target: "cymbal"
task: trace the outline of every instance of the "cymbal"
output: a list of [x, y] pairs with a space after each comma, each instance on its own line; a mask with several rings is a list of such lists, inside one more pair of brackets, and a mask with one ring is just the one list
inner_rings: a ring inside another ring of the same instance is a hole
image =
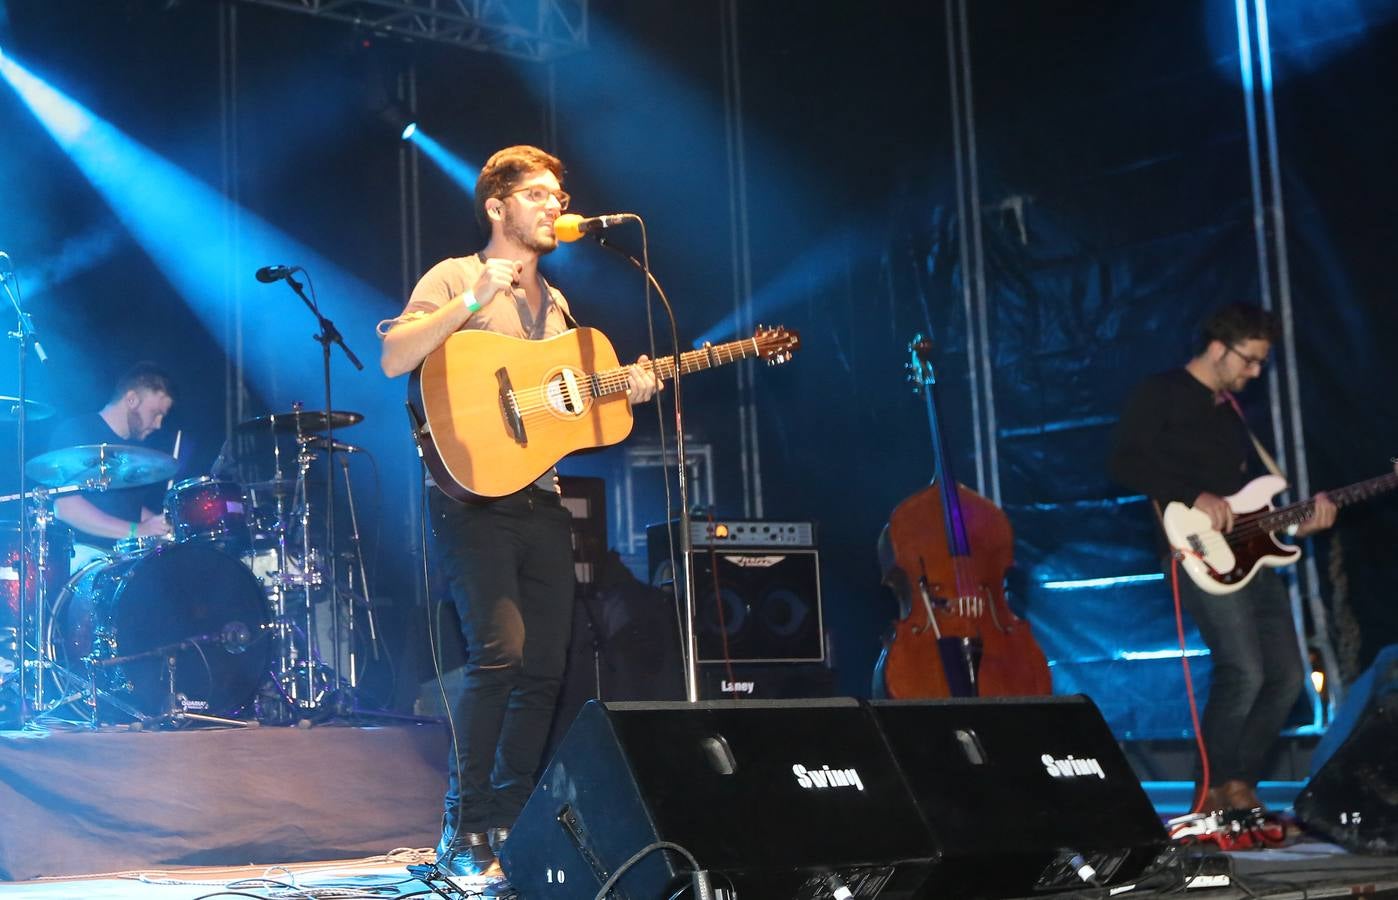
[[281, 479], [249, 483], [245, 485], [249, 491], [259, 494], [265, 494], [271, 496], [289, 496], [295, 493], [296, 479]]
[[331, 412], [328, 418], [323, 411], [304, 410], [271, 414], [257, 417], [239, 423], [236, 427], [237, 431], [249, 433], [264, 431], [277, 432], [317, 432], [351, 426], [363, 420], [363, 414], [357, 412], [336, 410]]
[[[0, 420], [18, 420], [20, 411], [19, 398], [6, 395], [0, 395]], [[48, 418], [53, 415], [54, 409], [51, 405], [28, 399], [25, 404], [28, 410], [28, 420], [33, 421]]]
[[110, 488], [137, 487], [169, 479], [177, 470], [177, 461], [171, 456], [158, 450], [137, 446], [104, 443], [93, 445], [81, 445], [53, 450], [30, 459], [25, 465], [25, 474], [33, 480], [50, 487], [87, 483], [105, 478]]

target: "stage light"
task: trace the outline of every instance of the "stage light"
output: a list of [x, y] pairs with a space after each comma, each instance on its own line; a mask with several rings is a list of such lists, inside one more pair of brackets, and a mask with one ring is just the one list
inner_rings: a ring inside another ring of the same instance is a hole
[[403, 129], [401, 133], [401, 139], [405, 141], [409, 140], [413, 137], [417, 130], [417, 122], [409, 122]]
[[[241, 291], [264, 291], [252, 284], [253, 271], [262, 264], [279, 263], [302, 265], [311, 275], [322, 299], [334, 297], [334, 309], [327, 309], [350, 345], [363, 357], [375, 351], [361, 336], [374, 334], [375, 322], [400, 306], [295, 238], [246, 209], [240, 208], [207, 184], [140, 143], [31, 72], [11, 56], [0, 58], [0, 73], [104, 201], [212, 336], [225, 343], [226, 353], [241, 353], [248, 376], [269, 403], [291, 402], [322, 383], [319, 349], [307, 341], [304, 327], [288, 328], [288, 305], [259, 296], [238, 306], [242, 334], [257, 337], [243, 342], [228, 326], [240, 289], [210, 290], [211, 284], [243, 285]], [[337, 399], [360, 411], [374, 410], [386, 422], [400, 412], [380, 399], [366, 380], [347, 381], [337, 391]], [[231, 217], [239, 223], [236, 233], [226, 226]]]

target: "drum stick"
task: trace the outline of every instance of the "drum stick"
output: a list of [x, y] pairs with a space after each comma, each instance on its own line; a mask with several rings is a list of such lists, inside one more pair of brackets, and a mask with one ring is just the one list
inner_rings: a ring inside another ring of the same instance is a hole
[[[180, 449], [182, 434], [182, 429], [177, 430], [172, 453], [172, 457], [178, 462], [180, 455]], [[167, 492], [173, 485], [173, 477], [167, 481]]]

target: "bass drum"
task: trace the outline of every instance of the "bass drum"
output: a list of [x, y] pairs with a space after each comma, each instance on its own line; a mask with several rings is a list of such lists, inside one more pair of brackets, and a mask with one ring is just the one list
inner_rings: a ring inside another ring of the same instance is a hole
[[[85, 681], [88, 674], [99, 691], [99, 711], [128, 708], [149, 716], [181, 711], [230, 717], [249, 707], [271, 663], [270, 618], [262, 587], [256, 577], [237, 559], [207, 544], [166, 544], [142, 554], [98, 560], [76, 573], [57, 600], [50, 623], [48, 654], [58, 664]], [[168, 684], [173, 673], [173, 698]]]

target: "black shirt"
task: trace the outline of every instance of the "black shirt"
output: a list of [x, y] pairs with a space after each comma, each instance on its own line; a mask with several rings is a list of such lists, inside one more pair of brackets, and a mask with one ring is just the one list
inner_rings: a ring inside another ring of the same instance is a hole
[[1238, 492], [1247, 482], [1251, 441], [1241, 417], [1229, 401], [1217, 402], [1213, 392], [1183, 368], [1151, 376], [1136, 389], [1129, 399], [1114, 434], [1109, 466], [1111, 476], [1117, 481], [1161, 503], [1179, 501], [1192, 505], [1202, 491], [1224, 496]]
[[[103, 443], [142, 446], [142, 441], [123, 438], [116, 434], [98, 413], [90, 413], [64, 421], [54, 428], [50, 441], [51, 450], [81, 445], [93, 445]], [[148, 488], [136, 487], [101, 491], [85, 491], [78, 494], [103, 512], [128, 522], [139, 522]], [[87, 534], [74, 528], [76, 541], [99, 546], [110, 546], [112, 539]]]

